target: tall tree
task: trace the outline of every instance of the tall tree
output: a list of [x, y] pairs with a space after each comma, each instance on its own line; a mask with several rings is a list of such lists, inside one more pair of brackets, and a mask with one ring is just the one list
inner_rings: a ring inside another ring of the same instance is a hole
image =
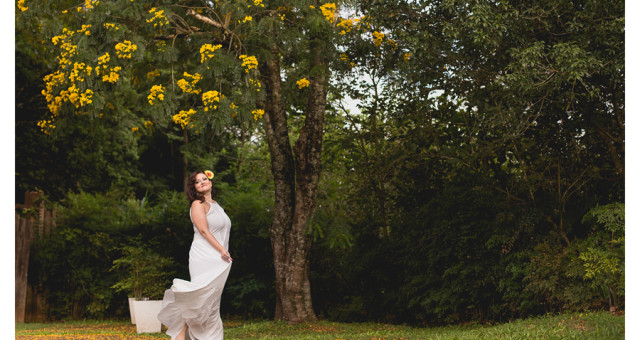
[[[307, 225], [314, 210], [321, 165], [323, 125], [331, 63], [335, 49], [333, 40], [337, 22], [336, 4], [319, 2], [243, 0], [221, 1], [108, 1], [86, 0], [81, 4], [46, 1], [31, 3], [21, 15], [36, 16], [55, 12], [40, 33], [57, 53], [57, 65], [54, 72], [44, 77], [45, 85], [43, 92], [51, 114], [39, 122], [42, 131], [51, 135], [64, 134], [82, 119], [96, 126], [115, 125], [115, 133], [133, 142], [124, 147], [132, 147], [142, 134], [150, 134], [152, 130], [161, 131], [170, 139], [183, 141], [184, 145], [198, 147], [224, 131], [247, 131], [262, 119], [271, 156], [276, 208], [270, 231], [273, 249], [277, 291], [276, 318], [292, 322], [316, 319], [311, 300], [309, 277], [309, 255], [311, 240]], [[300, 131], [291, 131], [290, 122], [303, 120]], [[185, 158], [183, 173], [187, 173], [188, 165]]]
[[[383, 274], [377, 282], [389, 291], [402, 287], [407, 296], [393, 296], [404, 306], [421, 306], [413, 314], [470, 315], [485, 316], [504, 307], [487, 308], [502, 296], [513, 311], [560, 308], [571, 304], [569, 290], [581, 291], [569, 275], [555, 281], [554, 268], [536, 269], [548, 248], [549, 254], [573, 254], [571, 246], [589, 231], [580, 219], [592, 206], [620, 200], [624, 195], [623, 169], [624, 159], [624, 2], [615, 1], [538, 1], [533, 4], [514, 1], [362, 1], [360, 10], [371, 18], [381, 49], [352, 40], [354, 46], [344, 56], [369, 73], [368, 91], [356, 91], [357, 79], [348, 79], [341, 85], [353, 96], [363, 98], [362, 115], [347, 115], [351, 130], [339, 137], [350, 161], [345, 181], [359, 187], [350, 200], [350, 211], [361, 209], [362, 229], [381, 238], [363, 247], [386, 247], [384, 253], [398, 247], [407, 274], [396, 274], [407, 279], [397, 286], [385, 283]], [[370, 226], [381, 224], [372, 214], [383, 214], [380, 198], [386, 198], [395, 222], [389, 238]], [[441, 280], [449, 275], [462, 280], [455, 291], [449, 290], [451, 279]], [[368, 259], [380, 254], [361, 251], [353, 256]], [[494, 275], [506, 265], [514, 269], [506, 276]], [[588, 292], [578, 298], [592, 302]], [[570, 259], [555, 255], [558, 263]], [[358, 243], [370, 241], [358, 235]], [[524, 307], [534, 300], [536, 307]], [[379, 180], [380, 187], [368, 184]], [[423, 269], [424, 277], [414, 274]]]

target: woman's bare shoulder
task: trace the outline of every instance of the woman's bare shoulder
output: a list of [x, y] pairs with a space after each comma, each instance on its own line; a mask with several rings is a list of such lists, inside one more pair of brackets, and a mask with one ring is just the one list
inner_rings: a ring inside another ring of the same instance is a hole
[[194, 200], [191, 204], [191, 208], [194, 209], [200, 208], [204, 208], [204, 202], [202, 202], [199, 200]]

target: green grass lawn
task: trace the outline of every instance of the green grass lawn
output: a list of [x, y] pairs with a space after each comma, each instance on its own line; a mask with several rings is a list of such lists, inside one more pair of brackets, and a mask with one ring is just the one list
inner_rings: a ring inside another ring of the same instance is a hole
[[[625, 330], [624, 326], [625, 316], [613, 316], [605, 311], [595, 313], [577, 313], [531, 318], [498, 325], [476, 325], [421, 328], [395, 325], [371, 323], [341, 323], [322, 321], [291, 326], [281, 322], [265, 321], [225, 321], [225, 339], [530, 339], [534, 338], [555, 339], [624, 339]], [[135, 326], [125, 322], [103, 321], [74, 321], [62, 323], [28, 323], [16, 325], [16, 339], [159, 339], [169, 339], [165, 334], [136, 334]]]

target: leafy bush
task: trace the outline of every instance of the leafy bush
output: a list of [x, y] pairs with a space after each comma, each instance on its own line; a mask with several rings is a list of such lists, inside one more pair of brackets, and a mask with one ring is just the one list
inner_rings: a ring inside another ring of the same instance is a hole
[[569, 246], [548, 240], [538, 244], [531, 255], [526, 277], [527, 290], [535, 294], [537, 302], [544, 305], [546, 312], [567, 310], [580, 311], [603, 307], [603, 301], [608, 301], [609, 307], [613, 312], [620, 307], [624, 296], [624, 203], [613, 203], [591, 209], [583, 218], [583, 223], [592, 225], [586, 238], [576, 238]]
[[595, 306], [595, 297], [588, 285], [580, 276], [580, 267], [575, 263], [576, 253], [574, 248], [565, 246], [556, 240], [542, 242], [536, 246], [530, 256], [530, 261], [527, 267], [527, 273], [524, 278], [526, 285], [526, 291], [533, 293], [535, 303], [543, 307], [543, 312], [572, 311], [585, 311]]
[[[105, 194], [68, 193], [66, 198], [58, 205], [57, 226], [51, 235], [37, 240], [32, 244], [29, 269], [29, 281], [31, 285], [38, 288], [44, 295], [48, 317], [52, 319], [89, 317], [100, 318], [124, 315], [127, 309], [126, 296], [112, 288], [121, 278], [116, 271], [110, 271], [114, 260], [120, 258], [122, 247], [135, 246], [148, 253], [152, 251], [170, 258], [172, 253], [187, 253], [193, 234], [192, 227], [188, 226], [191, 236], [180, 238], [181, 242], [176, 242], [175, 231], [185, 230], [185, 221], [190, 224], [184, 210], [180, 214], [176, 212], [187, 205], [183, 197], [180, 202], [175, 194], [167, 193], [159, 193], [156, 205], [152, 206], [147, 198], [139, 199], [122, 195], [119, 191]], [[175, 263], [167, 268], [168, 273], [184, 266]], [[168, 288], [171, 281], [157, 282]], [[167, 232], [167, 227], [174, 232]]]
[[585, 215], [583, 221], [592, 224], [591, 232], [588, 238], [579, 244], [581, 251], [577, 260], [583, 267], [582, 277], [591, 283], [591, 287], [600, 292], [608, 301], [610, 309], [614, 311], [620, 307], [624, 296], [625, 268], [624, 269], [625, 238], [624, 234], [625, 208], [624, 203], [612, 203], [607, 205], [595, 207]]
[[234, 261], [223, 295], [221, 310], [225, 313], [253, 318], [272, 318], [275, 307], [275, 278], [272, 253], [269, 237], [269, 232], [273, 211], [273, 194], [271, 189], [263, 184], [240, 179], [234, 188], [222, 182], [216, 188], [220, 194], [218, 200], [231, 220], [232, 224], [229, 249]]
[[163, 257], [145, 248], [133, 246], [126, 246], [122, 248], [122, 256], [113, 261], [112, 270], [121, 272], [122, 278], [111, 287], [119, 292], [123, 291], [132, 295], [139, 301], [143, 298], [156, 299], [162, 299], [164, 292], [168, 287], [167, 284], [172, 277], [173, 273], [165, 270], [172, 262], [170, 258]]

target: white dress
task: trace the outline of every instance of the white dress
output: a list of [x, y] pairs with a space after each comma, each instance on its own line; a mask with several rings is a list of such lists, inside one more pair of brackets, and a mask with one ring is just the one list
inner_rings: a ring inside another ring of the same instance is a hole
[[[221, 295], [232, 264], [223, 260], [220, 253], [200, 234], [194, 223], [194, 237], [189, 254], [189, 267], [191, 282], [175, 278], [172, 287], [165, 291], [161, 310], [157, 317], [168, 329], [166, 333], [173, 339], [182, 331], [185, 324], [188, 326], [187, 339], [200, 340], [208, 340], [223, 339], [223, 326], [219, 311]], [[228, 250], [231, 222], [221, 206], [214, 202], [210, 207], [206, 215], [209, 230], [220, 244]]]

